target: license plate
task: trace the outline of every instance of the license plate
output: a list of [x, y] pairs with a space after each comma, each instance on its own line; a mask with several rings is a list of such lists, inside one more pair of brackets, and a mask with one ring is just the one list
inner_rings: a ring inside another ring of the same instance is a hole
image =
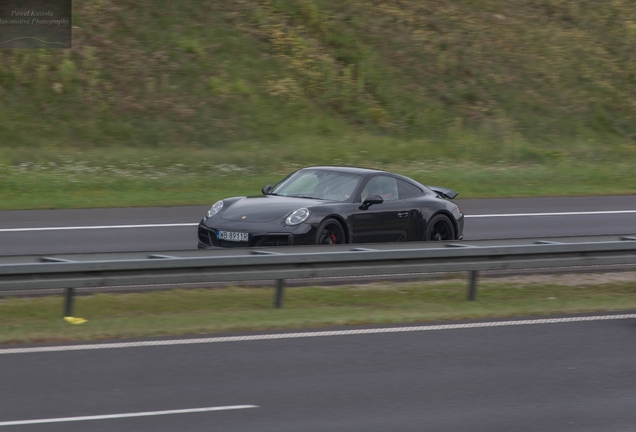
[[249, 234], [247, 233], [239, 232], [217, 231], [217, 238], [222, 240], [238, 242], [247, 242], [249, 239]]

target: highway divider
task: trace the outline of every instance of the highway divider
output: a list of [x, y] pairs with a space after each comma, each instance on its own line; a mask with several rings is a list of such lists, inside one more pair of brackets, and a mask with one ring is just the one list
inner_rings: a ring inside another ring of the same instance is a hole
[[616, 241], [585, 241], [579, 242], [535, 241], [530, 244], [500, 244], [490, 245], [477, 242], [442, 242], [371, 245], [360, 247], [353, 245], [340, 245], [333, 247], [286, 247], [263, 249], [228, 249], [221, 251], [191, 251], [188, 256], [176, 256], [164, 254], [148, 254], [146, 258], [98, 259], [85, 254], [82, 261], [58, 257], [39, 257], [40, 262], [18, 262], [0, 263], [0, 291], [66, 289], [64, 316], [73, 316], [74, 288], [176, 284], [231, 281], [276, 280], [274, 304], [278, 308], [283, 306], [284, 280], [289, 279], [349, 276], [365, 276], [445, 272], [469, 272], [468, 299], [475, 300], [477, 296], [477, 279], [479, 271], [551, 268], [563, 268], [636, 264], [636, 237], [623, 237]]

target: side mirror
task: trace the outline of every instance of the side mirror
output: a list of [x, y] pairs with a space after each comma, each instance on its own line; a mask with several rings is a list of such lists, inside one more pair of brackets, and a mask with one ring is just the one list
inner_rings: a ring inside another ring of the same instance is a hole
[[267, 185], [262, 188], [262, 193], [263, 195], [267, 195], [272, 189], [272, 187], [271, 185]]
[[359, 208], [362, 210], [367, 210], [371, 205], [376, 204], [380, 204], [384, 202], [383, 198], [381, 196], [377, 195], [368, 195], [362, 204]]

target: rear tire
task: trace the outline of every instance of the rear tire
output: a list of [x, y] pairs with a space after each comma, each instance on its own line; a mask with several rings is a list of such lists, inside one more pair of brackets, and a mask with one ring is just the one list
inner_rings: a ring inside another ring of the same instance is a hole
[[454, 226], [447, 216], [439, 214], [430, 219], [428, 223], [424, 240], [427, 241], [436, 241], [455, 240], [455, 231]]
[[341, 224], [337, 220], [332, 218], [328, 218], [322, 222], [318, 230], [316, 235], [315, 244], [345, 244], [345, 233], [343, 228]]

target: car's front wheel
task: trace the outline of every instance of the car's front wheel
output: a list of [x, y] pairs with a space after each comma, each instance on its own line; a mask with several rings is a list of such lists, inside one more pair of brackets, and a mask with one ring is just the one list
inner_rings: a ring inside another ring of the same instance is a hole
[[328, 218], [322, 222], [317, 232], [316, 237], [315, 244], [345, 244], [345, 235], [344, 230], [341, 224], [337, 220], [332, 218]]
[[424, 241], [432, 241], [455, 240], [455, 231], [454, 227], [452, 223], [447, 216], [440, 214], [433, 217], [427, 225], [427, 227]]

